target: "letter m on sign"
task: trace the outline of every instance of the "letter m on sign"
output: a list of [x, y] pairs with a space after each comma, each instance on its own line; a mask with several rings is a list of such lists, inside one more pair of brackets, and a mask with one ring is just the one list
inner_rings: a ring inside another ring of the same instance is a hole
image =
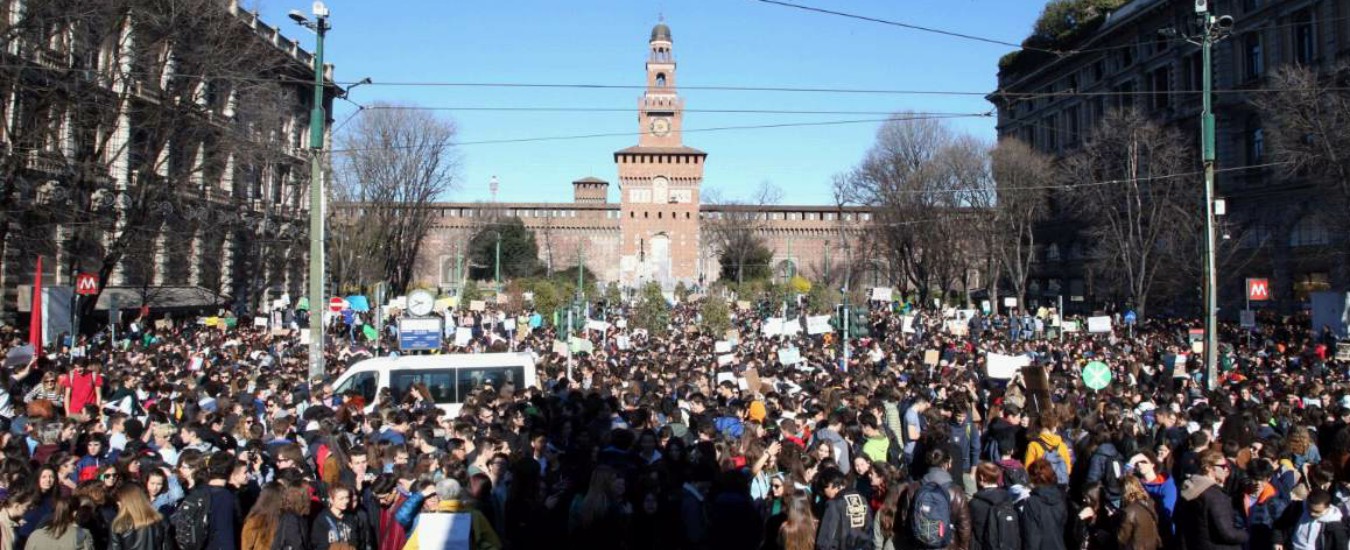
[[1270, 299], [1270, 292], [1268, 279], [1260, 278], [1251, 278], [1246, 280], [1247, 294], [1248, 300], [1253, 301], [1266, 301]]
[[87, 273], [81, 273], [76, 277], [75, 284], [75, 292], [80, 295], [93, 295], [98, 293], [98, 279], [96, 275]]

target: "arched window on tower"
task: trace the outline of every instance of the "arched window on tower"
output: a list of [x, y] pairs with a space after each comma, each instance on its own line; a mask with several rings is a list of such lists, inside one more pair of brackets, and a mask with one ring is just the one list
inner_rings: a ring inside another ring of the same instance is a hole
[[656, 77], [656, 83], [658, 87], [666, 87], [666, 75], [663, 73], [659, 73]]

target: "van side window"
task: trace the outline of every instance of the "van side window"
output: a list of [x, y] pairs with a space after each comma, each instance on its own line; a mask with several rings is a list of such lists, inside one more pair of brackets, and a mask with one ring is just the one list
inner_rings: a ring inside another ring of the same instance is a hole
[[500, 391], [505, 383], [511, 382], [517, 391], [522, 391], [525, 387], [525, 369], [521, 366], [505, 366], [501, 367], [465, 368], [458, 370], [457, 397], [455, 402], [461, 403], [474, 393], [481, 390], [490, 385], [494, 390]]
[[434, 402], [440, 404], [455, 402], [455, 371], [451, 369], [439, 369], [435, 370], [397, 370], [390, 373], [391, 378], [390, 387], [392, 396], [396, 402], [401, 402], [408, 394], [413, 386], [417, 384], [422, 384], [426, 386]]
[[336, 390], [337, 394], [342, 395], [350, 391], [355, 391], [364, 399], [366, 404], [370, 404], [374, 403], [378, 388], [378, 381], [376, 372], [367, 371], [354, 374], [340, 386]]

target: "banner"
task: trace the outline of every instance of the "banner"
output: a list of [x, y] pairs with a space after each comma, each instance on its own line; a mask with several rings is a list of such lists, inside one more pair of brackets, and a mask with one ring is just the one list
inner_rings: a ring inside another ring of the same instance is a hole
[[998, 379], [1013, 379], [1023, 367], [1030, 365], [1030, 358], [1024, 355], [1012, 356], [989, 352], [986, 356], [986, 362], [987, 374], [989, 378]]
[[1112, 331], [1112, 321], [1110, 316], [1098, 316], [1096, 317], [1089, 317], [1087, 320], [1087, 328], [1089, 333], [1108, 333]]
[[811, 316], [807, 317], [807, 333], [810, 335], [815, 335], [833, 332], [833, 328], [830, 324], [831, 315], [823, 315], [821, 316]]

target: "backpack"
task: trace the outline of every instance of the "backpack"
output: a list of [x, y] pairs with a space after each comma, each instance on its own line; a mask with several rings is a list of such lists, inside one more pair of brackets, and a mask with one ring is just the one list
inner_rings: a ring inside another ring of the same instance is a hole
[[1122, 476], [1124, 473], [1124, 465], [1119, 454], [1106, 456], [1106, 467], [1101, 479], [1102, 486], [1108, 494], [1117, 497], [1121, 495], [1123, 489]]
[[1001, 461], [1001, 449], [997, 438], [989, 437], [987, 440], [981, 453], [986, 461], [997, 463]]
[[1052, 448], [1047, 445], [1040, 439], [1037, 439], [1032, 442], [1041, 447], [1045, 458], [1055, 472], [1057, 484], [1062, 487], [1068, 485], [1070, 481], [1069, 470], [1067, 465], [1060, 454], [1056, 450], [1058, 446]]
[[202, 550], [206, 548], [209, 537], [209, 489], [203, 488], [189, 493], [170, 518], [170, 523], [173, 530], [173, 537], [179, 550]]
[[1016, 508], [1016, 500], [1009, 498], [997, 504], [991, 502], [985, 519], [983, 532], [978, 534], [977, 538], [979, 550], [1020, 550], [1021, 546], [1020, 518]]
[[917, 491], [910, 512], [910, 528], [912, 536], [920, 548], [941, 549], [951, 545], [954, 537], [952, 530], [950, 495], [946, 486], [931, 482], [922, 482]]

